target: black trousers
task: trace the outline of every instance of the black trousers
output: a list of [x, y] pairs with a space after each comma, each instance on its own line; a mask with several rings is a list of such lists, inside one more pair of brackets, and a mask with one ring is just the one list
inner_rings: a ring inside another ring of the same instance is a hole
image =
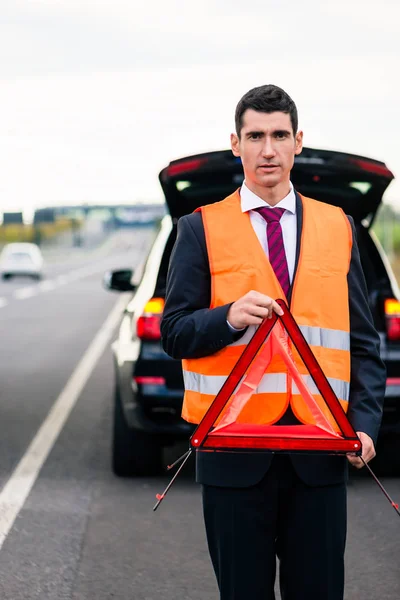
[[203, 485], [203, 507], [209, 550], [220, 591], [220, 600], [275, 600], [274, 588], [276, 572], [276, 556], [279, 560], [279, 578], [282, 600], [343, 600], [344, 586], [344, 557], [346, 533], [346, 484], [318, 487], [307, 487], [295, 473], [288, 456], [280, 455], [274, 457], [271, 466], [261, 483], [248, 488], [225, 488]]

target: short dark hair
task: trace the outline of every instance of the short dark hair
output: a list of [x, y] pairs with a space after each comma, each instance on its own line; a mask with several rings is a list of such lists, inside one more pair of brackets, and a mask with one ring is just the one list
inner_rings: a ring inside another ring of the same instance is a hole
[[272, 84], [268, 84], [251, 89], [243, 96], [236, 107], [235, 116], [235, 121], [236, 131], [239, 138], [243, 124], [243, 115], [248, 108], [259, 112], [269, 113], [276, 112], [282, 112], [290, 115], [291, 122], [294, 135], [296, 135], [298, 126], [298, 115], [296, 105], [289, 95], [282, 89]]

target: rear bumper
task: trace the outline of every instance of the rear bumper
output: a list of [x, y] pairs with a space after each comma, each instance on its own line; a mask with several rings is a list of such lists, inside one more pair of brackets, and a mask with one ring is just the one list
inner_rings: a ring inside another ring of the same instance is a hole
[[399, 436], [400, 440], [400, 385], [388, 385], [386, 389], [382, 421], [379, 436]]
[[[118, 364], [114, 353], [116, 380], [119, 389], [126, 420], [131, 428], [137, 430], [171, 439], [188, 439], [195, 430], [196, 426], [185, 421], [180, 417], [183, 399], [183, 389], [171, 389], [161, 385], [138, 385], [132, 380], [133, 362], [129, 361]], [[382, 422], [379, 434], [380, 437], [392, 436], [400, 438], [400, 377], [397, 385], [387, 385], [385, 396]]]
[[[156, 434], [163, 434], [174, 437], [181, 438], [188, 438], [196, 427], [180, 418], [183, 395], [181, 391], [160, 396], [135, 393], [131, 391], [132, 401], [125, 406], [125, 410], [127, 421], [132, 428]], [[385, 397], [384, 409], [379, 436], [395, 436], [400, 438], [400, 395]]]
[[193, 426], [188, 423], [181, 418], [181, 414], [183, 398], [183, 389], [170, 389], [164, 385], [141, 384], [139, 385], [132, 381], [131, 388], [133, 400], [132, 407], [127, 406], [127, 421], [136, 429], [143, 429], [150, 433], [158, 433], [182, 438], [186, 438], [193, 431]]
[[28, 275], [26, 276], [41, 275], [42, 273], [42, 269], [31, 267], [33, 268], [26, 268], [20, 267], [22, 268], [11, 267], [9, 268], [5, 267], [1, 267], [0, 270], [0, 275], [8, 275], [6, 274], [15, 275]]
[[[183, 391], [170, 392], [163, 395], [133, 394], [133, 401], [131, 405], [126, 407], [126, 417], [132, 428], [156, 434], [163, 434], [178, 438], [189, 438], [196, 426], [185, 421], [180, 416], [183, 397]], [[392, 436], [400, 438], [400, 393], [399, 396], [389, 396], [385, 398], [383, 416], [379, 436]]]
[[182, 439], [188, 439], [196, 427], [180, 418], [174, 422], [159, 421], [155, 421], [148, 416], [141, 406], [137, 405], [134, 407], [127, 407], [126, 414], [127, 421], [132, 429], [133, 429], [145, 432], [149, 434], [156, 435], [167, 438], [171, 441]]
[[130, 428], [150, 434], [165, 437], [167, 441], [183, 439], [188, 439], [196, 427], [180, 418], [183, 399], [183, 389], [172, 390], [164, 386], [138, 385], [132, 380], [133, 363], [128, 361], [119, 365], [115, 364], [116, 382], [119, 390], [126, 421]]

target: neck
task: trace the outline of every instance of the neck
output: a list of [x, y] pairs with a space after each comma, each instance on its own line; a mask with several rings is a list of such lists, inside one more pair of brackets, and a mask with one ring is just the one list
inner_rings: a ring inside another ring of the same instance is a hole
[[277, 185], [272, 187], [268, 187], [260, 186], [251, 182], [249, 183], [245, 181], [247, 187], [250, 190], [269, 205], [274, 206], [280, 202], [284, 198], [289, 194], [290, 190], [290, 185], [289, 181], [282, 182]]

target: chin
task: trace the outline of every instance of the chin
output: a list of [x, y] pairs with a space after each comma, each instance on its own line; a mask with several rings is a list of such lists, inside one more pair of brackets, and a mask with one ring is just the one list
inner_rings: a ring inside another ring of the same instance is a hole
[[264, 175], [263, 177], [259, 178], [258, 179], [258, 185], [265, 187], [274, 187], [280, 184], [281, 183], [281, 179], [275, 176], [276, 177], [269, 175]]

